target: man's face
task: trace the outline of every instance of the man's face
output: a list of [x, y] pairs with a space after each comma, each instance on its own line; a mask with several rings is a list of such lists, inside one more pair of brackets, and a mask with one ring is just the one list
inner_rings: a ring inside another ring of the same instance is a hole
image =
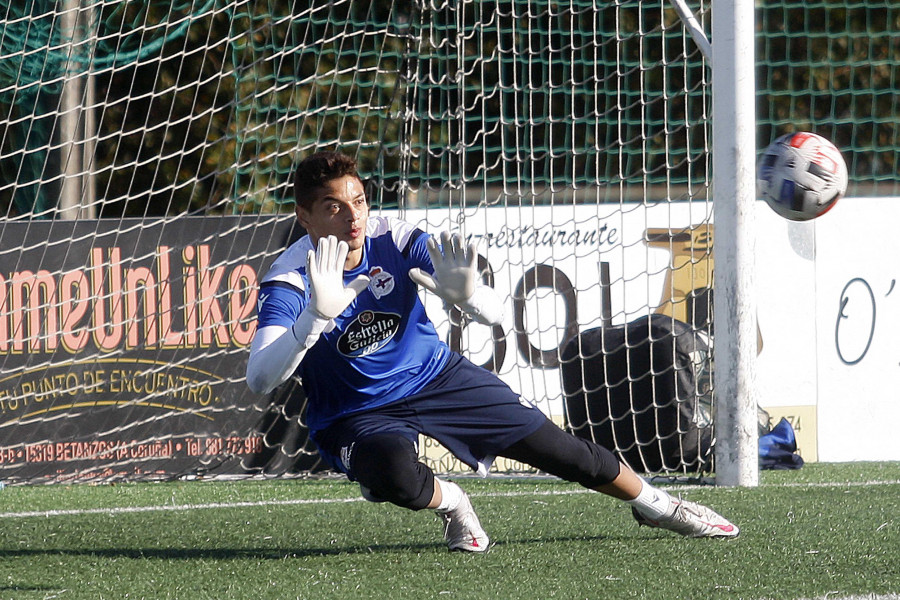
[[334, 235], [338, 240], [347, 242], [350, 251], [345, 264], [346, 270], [357, 266], [361, 261], [369, 209], [362, 183], [355, 177], [347, 175], [330, 181], [315, 190], [314, 196], [309, 203], [303, 206], [297, 204], [296, 213], [298, 221], [308, 232], [314, 245], [317, 245], [319, 238]]

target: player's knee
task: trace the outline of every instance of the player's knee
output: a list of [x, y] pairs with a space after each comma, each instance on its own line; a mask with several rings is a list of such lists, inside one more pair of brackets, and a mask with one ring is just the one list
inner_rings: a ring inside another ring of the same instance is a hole
[[425, 465], [419, 462], [415, 444], [404, 436], [393, 434], [377, 434], [356, 442], [351, 459], [351, 469], [354, 477], [364, 490], [364, 497], [375, 501], [382, 500], [407, 508], [418, 510], [426, 507], [431, 501], [434, 491], [434, 477], [432, 471]]
[[577, 458], [570, 467], [570, 472], [567, 479], [580, 484], [590, 489], [594, 489], [599, 486], [611, 483], [620, 473], [620, 461], [611, 451], [599, 445], [566, 433], [571, 438], [575, 440], [572, 446], [578, 446], [579, 450], [572, 452]]

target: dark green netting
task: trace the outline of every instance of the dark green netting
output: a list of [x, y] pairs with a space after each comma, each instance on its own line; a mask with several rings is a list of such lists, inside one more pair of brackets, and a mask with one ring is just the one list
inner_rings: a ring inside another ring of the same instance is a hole
[[[572, 200], [678, 199], [705, 194], [709, 179], [710, 71], [668, 3], [519, 0], [468, 3], [399, 1], [390, 3], [210, 0], [77, 1], [0, 0], [0, 207], [9, 217], [53, 216], [68, 152], [85, 152], [82, 185], [90, 178], [99, 217], [225, 212], [272, 212], [286, 209], [290, 168], [298, 156], [319, 148], [338, 148], [358, 156], [376, 204], [387, 206], [455, 203], [544, 202], [548, 195], [569, 189]], [[757, 2], [758, 147], [787, 130], [812, 130], [836, 141], [849, 162], [852, 194], [898, 194], [900, 7], [891, 2], [829, 2]], [[81, 100], [77, 115], [82, 138], [61, 139], [59, 120], [64, 81], [76, 81]], [[709, 5], [690, 6], [709, 31]], [[66, 24], [64, 7], [73, 7], [79, 18]]]

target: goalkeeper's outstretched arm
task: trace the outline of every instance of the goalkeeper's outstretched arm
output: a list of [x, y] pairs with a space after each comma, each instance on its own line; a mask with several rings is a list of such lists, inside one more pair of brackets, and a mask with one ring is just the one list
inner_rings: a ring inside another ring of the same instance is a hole
[[477, 254], [473, 244], [464, 245], [461, 235], [442, 232], [440, 247], [433, 237], [428, 239], [427, 248], [434, 270], [433, 275], [420, 268], [414, 268], [409, 271], [410, 278], [419, 285], [440, 297], [446, 305], [455, 305], [478, 322], [487, 325], [499, 324], [503, 318], [503, 305], [501, 300], [493, 289], [480, 283], [477, 266]]
[[261, 328], [257, 331], [251, 346], [246, 372], [247, 386], [256, 393], [263, 394], [269, 393], [285, 381], [294, 373], [307, 352], [332, 322], [319, 318], [308, 308], [302, 312], [293, 326], [289, 328], [274, 325]]
[[308, 350], [317, 342], [321, 334], [333, 327], [333, 321], [368, 285], [369, 277], [361, 275], [347, 285], [343, 285], [343, 269], [348, 250], [348, 245], [332, 236], [319, 238], [317, 250], [309, 252], [307, 259], [307, 273], [311, 288], [311, 299], [290, 328], [275, 326], [263, 327], [258, 331], [252, 343], [247, 368], [247, 385], [256, 393], [268, 393], [285, 381], [294, 373]]

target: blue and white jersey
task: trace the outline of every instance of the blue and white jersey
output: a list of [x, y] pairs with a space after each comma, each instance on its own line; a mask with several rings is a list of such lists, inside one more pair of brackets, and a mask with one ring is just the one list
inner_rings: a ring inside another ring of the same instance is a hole
[[[345, 285], [363, 273], [371, 278], [369, 285], [335, 321], [335, 328], [323, 333], [313, 347], [308, 350], [297, 371], [309, 399], [307, 417], [308, 425], [313, 432], [323, 429], [344, 415], [389, 404], [420, 391], [444, 368], [450, 356], [450, 349], [438, 336], [419, 298], [417, 286], [408, 276], [408, 271], [415, 266], [433, 274], [433, 268], [426, 246], [427, 234], [409, 223], [395, 218], [369, 217], [362, 261], [356, 269], [344, 272]], [[275, 325], [290, 328], [309, 301], [309, 284], [306, 273], [307, 253], [313, 247], [309, 236], [305, 236], [285, 250], [262, 279], [259, 293], [258, 328]]]

